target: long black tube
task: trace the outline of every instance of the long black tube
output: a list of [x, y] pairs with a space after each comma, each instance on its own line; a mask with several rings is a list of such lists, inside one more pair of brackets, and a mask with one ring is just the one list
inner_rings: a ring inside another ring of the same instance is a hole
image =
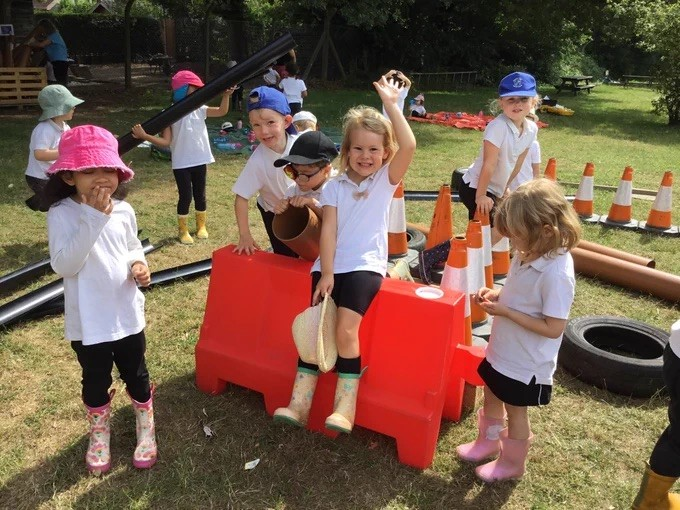
[[27, 282], [34, 280], [47, 274], [52, 271], [49, 258], [45, 258], [45, 259], [29, 264], [19, 269], [6, 274], [0, 277], [0, 294], [6, 294], [14, 290]]
[[[404, 200], [421, 201], [435, 201], [439, 195], [439, 191], [419, 191], [405, 190], [404, 195]], [[451, 202], [460, 202], [459, 194], [455, 193], [451, 193]]]
[[[266, 68], [271, 63], [291, 50], [296, 46], [291, 34], [285, 34], [242, 62], [233, 67], [183, 99], [165, 109], [155, 116], [142, 124], [145, 131], [152, 134], [157, 133], [221, 93], [228, 88], [237, 84], [247, 79]], [[122, 155], [141, 143], [142, 140], [134, 138], [130, 131], [118, 139], [118, 153]]]
[[153, 273], [150, 287], [147, 288], [153, 289], [155, 287], [175, 282], [177, 280], [194, 278], [206, 275], [210, 273], [212, 266], [212, 259], [206, 259], [204, 260], [195, 262], [167, 269]]
[[[61, 300], [61, 310], [63, 310], [63, 298], [64, 286], [61, 278], [40, 288], [30, 292], [10, 302], [0, 306], [0, 327], [6, 327], [10, 325], [21, 321], [28, 317], [34, 318], [41, 317], [50, 313], [54, 313], [55, 307], [58, 307], [59, 300]], [[155, 249], [146, 238], [142, 243], [145, 254], [149, 253]]]

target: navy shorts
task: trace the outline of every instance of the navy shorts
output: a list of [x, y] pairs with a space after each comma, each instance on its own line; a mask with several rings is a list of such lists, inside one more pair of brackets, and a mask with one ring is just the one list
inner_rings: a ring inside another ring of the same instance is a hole
[[[476, 202], [476, 196], [477, 188], [471, 188], [469, 184], [461, 180], [458, 191], [460, 199], [468, 210], [468, 214], [469, 220], [474, 219], [474, 215], [477, 207]], [[494, 225], [493, 217], [499, 197], [487, 190], [486, 196], [492, 199], [494, 204], [489, 214], [490, 226], [493, 227]]]
[[[334, 274], [334, 285], [331, 295], [337, 307], [342, 307], [347, 308], [363, 316], [365, 314], [380, 288], [383, 278], [381, 274], [371, 271], [352, 271], [354, 272]], [[321, 278], [321, 272], [315, 271], [312, 274], [312, 296], [314, 293], [317, 285]]]
[[528, 385], [506, 376], [495, 370], [485, 358], [478, 367], [478, 373], [490, 391], [499, 399], [506, 404], [518, 407], [537, 406], [546, 405], [551, 401], [552, 385], [537, 384], [535, 375]]

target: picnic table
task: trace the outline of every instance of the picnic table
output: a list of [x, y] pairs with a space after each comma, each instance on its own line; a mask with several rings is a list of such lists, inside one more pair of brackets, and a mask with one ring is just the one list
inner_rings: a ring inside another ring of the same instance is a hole
[[554, 85], [558, 93], [564, 90], [571, 90], [575, 96], [580, 91], [585, 90], [589, 93], [597, 84], [590, 83], [593, 77], [594, 76], [578, 75], [571, 75], [569, 76], [561, 76], [561, 83], [558, 85]]

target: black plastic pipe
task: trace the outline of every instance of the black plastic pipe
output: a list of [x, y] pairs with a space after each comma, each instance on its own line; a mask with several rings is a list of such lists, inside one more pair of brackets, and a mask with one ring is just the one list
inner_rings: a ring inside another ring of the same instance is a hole
[[[264, 69], [269, 65], [295, 47], [295, 42], [290, 34], [285, 34], [242, 62], [233, 67], [183, 99], [165, 109], [141, 125], [147, 133], [154, 134], [159, 132], [192, 111], [196, 109], [229, 88], [251, 77]], [[118, 139], [118, 151], [120, 156], [140, 144], [142, 140], [134, 138], [130, 131]]]
[[[0, 306], [0, 327], [6, 327], [26, 319], [27, 317], [34, 318], [40, 317], [53, 313], [59, 310], [63, 311], [63, 298], [64, 286], [61, 278], [40, 288], [30, 292], [10, 302]], [[148, 242], [148, 238], [141, 242], [146, 255], [156, 248]]]
[[26, 283], [39, 278], [51, 272], [50, 259], [46, 257], [45, 259], [29, 264], [19, 269], [6, 274], [0, 277], [0, 294], [6, 294]]
[[[437, 191], [414, 191], [404, 190], [404, 200], [421, 201], [434, 201], [438, 198], [439, 192]], [[451, 202], [460, 202], [459, 194], [455, 193], [451, 193]]]

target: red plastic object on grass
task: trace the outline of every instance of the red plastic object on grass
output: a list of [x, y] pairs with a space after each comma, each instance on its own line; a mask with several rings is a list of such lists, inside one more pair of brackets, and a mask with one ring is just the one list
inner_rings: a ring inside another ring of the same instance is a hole
[[[400, 462], [419, 468], [428, 468], [433, 458], [446, 399], [462, 399], [462, 390], [457, 394], [455, 390], [463, 380], [463, 373], [451, 376], [455, 345], [464, 341], [464, 302], [462, 294], [386, 278], [362, 322], [360, 331], [362, 363], [367, 368], [361, 380], [355, 424], [395, 438]], [[263, 393], [267, 412], [271, 415], [275, 409], [288, 404], [296, 370], [297, 353], [292, 339], [291, 326], [294, 317], [309, 305], [311, 287], [310, 262], [262, 252], [250, 256], [233, 254], [233, 245], [214, 251], [211, 278], [203, 325], [195, 351], [197, 386], [203, 391], [216, 394], [224, 390], [226, 383], [233, 383]], [[307, 427], [333, 437], [337, 434], [324, 428], [324, 419], [331, 414], [337, 375], [330, 373], [320, 375]], [[460, 409], [460, 403], [450, 402], [447, 407]]]

